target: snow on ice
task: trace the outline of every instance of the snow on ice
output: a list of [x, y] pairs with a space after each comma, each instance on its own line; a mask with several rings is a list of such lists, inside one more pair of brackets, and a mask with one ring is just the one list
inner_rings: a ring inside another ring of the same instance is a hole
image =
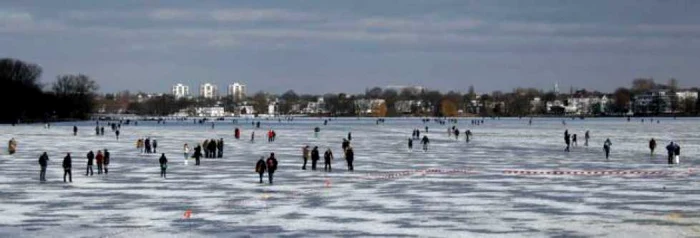
[[[263, 121], [254, 143], [249, 142], [252, 125], [241, 118], [236, 126], [231, 121], [217, 122], [215, 126], [169, 121], [165, 125], [148, 122], [122, 127], [119, 141], [108, 128], [105, 136], [94, 136], [94, 122], [59, 123], [46, 130], [42, 125], [0, 126], [0, 138], [6, 142], [14, 137], [18, 142], [18, 152], [11, 156], [4, 150], [0, 156], [0, 237], [215, 237], [262, 236], [323, 237], [335, 236], [452, 237], [589, 236], [602, 237], [663, 237], [700, 236], [700, 192], [699, 188], [700, 120], [693, 118], [661, 119], [661, 123], [628, 122], [621, 118], [572, 120], [563, 125], [560, 119], [534, 119], [532, 127], [523, 119], [486, 120], [483, 125], [473, 126], [468, 119], [460, 119], [457, 127], [463, 132], [468, 128], [474, 134], [470, 143], [447, 136], [446, 128], [453, 125], [424, 124], [418, 119], [387, 119], [385, 124], [375, 125], [374, 119], [336, 118], [323, 127], [323, 120], [298, 118], [293, 122]], [[225, 140], [224, 159], [202, 159], [202, 166], [184, 165], [182, 146], [186, 142], [191, 146], [211, 138]], [[319, 147], [321, 154], [329, 147], [334, 153], [333, 172], [324, 172], [321, 159], [318, 171], [302, 170], [301, 147], [307, 145]], [[85, 177], [86, 153], [106, 148], [111, 152], [110, 174]], [[260, 156], [267, 156], [273, 151], [280, 162], [274, 185], [260, 184], [253, 167]], [[413, 129], [421, 129], [423, 135], [425, 125], [429, 126], [430, 149], [426, 154], [416, 140], [412, 153], [406, 148]], [[340, 145], [351, 130], [356, 157], [354, 172], [348, 172]], [[136, 150], [135, 143], [140, 136], [158, 139], [158, 154], [143, 155]], [[667, 166], [665, 146], [670, 140], [681, 144], [681, 165]], [[63, 183], [61, 163], [67, 151], [73, 155], [73, 183]], [[50, 156], [46, 183], [39, 183], [38, 157], [45, 150]], [[578, 135], [578, 146], [564, 153], [563, 131]], [[165, 153], [169, 160], [168, 179], [159, 178], [159, 153]], [[610, 160], [605, 159], [601, 145], [607, 137], [613, 142]], [[649, 154], [648, 141], [653, 136], [659, 145], [653, 158]], [[279, 137], [270, 144], [263, 137], [268, 129], [274, 129]], [[588, 147], [583, 146], [583, 134], [589, 129], [592, 137]], [[234, 127], [241, 127], [241, 140], [234, 140]], [[71, 135], [74, 123], [80, 128], [78, 136]], [[315, 126], [322, 127], [318, 139], [313, 132]], [[601, 174], [584, 174], [596, 171], [609, 171]], [[583, 174], [563, 173], [559, 171], [575, 171]], [[189, 209], [192, 216], [184, 217]]]

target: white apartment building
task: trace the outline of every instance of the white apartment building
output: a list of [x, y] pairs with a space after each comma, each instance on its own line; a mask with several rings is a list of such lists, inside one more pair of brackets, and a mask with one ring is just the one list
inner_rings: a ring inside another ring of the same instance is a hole
[[178, 83], [172, 87], [172, 94], [177, 98], [181, 98], [189, 96], [189, 87], [185, 85]]
[[687, 99], [692, 99], [697, 100], [698, 96], [698, 92], [692, 91], [679, 91], [681, 92], [676, 92], [676, 96], [678, 100], [679, 101], [683, 101]]
[[228, 95], [233, 97], [234, 99], [238, 100], [242, 100], [245, 98], [246, 94], [246, 85], [237, 82], [228, 86]]
[[215, 85], [210, 83], [206, 83], [201, 85], [200, 86], [200, 96], [206, 98], [214, 98], [218, 97], [218, 87]]

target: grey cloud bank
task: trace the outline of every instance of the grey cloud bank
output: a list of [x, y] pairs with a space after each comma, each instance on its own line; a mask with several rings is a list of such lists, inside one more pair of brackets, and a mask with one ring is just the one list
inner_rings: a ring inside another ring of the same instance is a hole
[[419, 85], [442, 90], [465, 90], [471, 84], [479, 91], [508, 90], [518, 86], [549, 89], [555, 81], [562, 86], [611, 91], [637, 77], [653, 77], [661, 81], [674, 77], [680, 80], [682, 86], [700, 86], [695, 65], [700, 56], [700, 5], [692, 1], [524, 1], [517, 1], [258, 1], [208, 1], [201, 3], [186, 1], [172, 1], [162, 4], [133, 1], [111, 2], [73, 2], [65, 5], [50, 1], [4, 1], [0, 5], [0, 50], [4, 57], [12, 57], [40, 64], [44, 69], [43, 82], [52, 81], [56, 74], [82, 72], [94, 77], [104, 91], [130, 90], [135, 91], [166, 92], [173, 83], [180, 82], [195, 86], [205, 81], [223, 85], [237, 81], [246, 82], [250, 91], [261, 90], [279, 92], [289, 89], [307, 93], [338, 92], [359, 92], [368, 87], [391, 85]]

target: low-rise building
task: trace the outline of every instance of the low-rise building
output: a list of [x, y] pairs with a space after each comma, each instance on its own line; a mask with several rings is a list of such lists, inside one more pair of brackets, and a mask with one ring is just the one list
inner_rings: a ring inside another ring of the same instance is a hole
[[366, 115], [375, 113], [378, 108], [383, 104], [385, 103], [385, 99], [359, 99], [354, 101], [355, 106], [358, 115]]
[[198, 107], [200, 108], [195, 108], [195, 114], [200, 117], [221, 117], [226, 116], [225, 112], [224, 107]]
[[308, 102], [305, 108], [303, 110], [302, 108], [302, 113], [307, 114], [321, 114], [326, 113], [328, 112], [325, 107], [326, 107], [324, 99], [321, 97], [319, 97], [316, 102]]
[[675, 95], [672, 94], [665, 90], [658, 90], [658, 89], [642, 93], [634, 96], [634, 113], [671, 113], [672, 111], [671, 105], [673, 100], [675, 100]]

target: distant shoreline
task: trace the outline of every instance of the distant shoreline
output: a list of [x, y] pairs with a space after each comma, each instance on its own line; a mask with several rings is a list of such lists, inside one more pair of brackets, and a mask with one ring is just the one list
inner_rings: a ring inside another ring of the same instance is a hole
[[[82, 119], [60, 119], [48, 121], [25, 121], [15, 125], [41, 124], [83, 121], [124, 121], [128, 120], [135, 121], [157, 121], [161, 120], [168, 121], [188, 121], [206, 119], [206, 122], [215, 122], [237, 120], [251, 120], [255, 121], [278, 120], [283, 120], [286, 118], [297, 118], [316, 119], [341, 118], [343, 119], [354, 118], [367, 120], [368, 119], [391, 118], [396, 119], [432, 119], [454, 119], [471, 120], [482, 119], [497, 120], [501, 118], [508, 119], [527, 119], [531, 118], [566, 119], [582, 120], [600, 118], [616, 118], [625, 119], [629, 116], [610, 115], [588, 116], [577, 116], [545, 115], [529, 116], [524, 116], [520, 117], [516, 116], [467, 116], [445, 117], [404, 116], [373, 117], [367, 116], [327, 116], [305, 115], [284, 115], [261, 117], [237, 117], [233, 116], [219, 117], [200, 117], [194, 116], [190, 117], [148, 116], [140, 116], [130, 115], [122, 117], [104, 117], [100, 119], [80, 120]], [[700, 115], [635, 115], [628, 118], [635, 119], [664, 118], [699, 118]], [[10, 125], [13, 123], [0, 123], [0, 125]]]

